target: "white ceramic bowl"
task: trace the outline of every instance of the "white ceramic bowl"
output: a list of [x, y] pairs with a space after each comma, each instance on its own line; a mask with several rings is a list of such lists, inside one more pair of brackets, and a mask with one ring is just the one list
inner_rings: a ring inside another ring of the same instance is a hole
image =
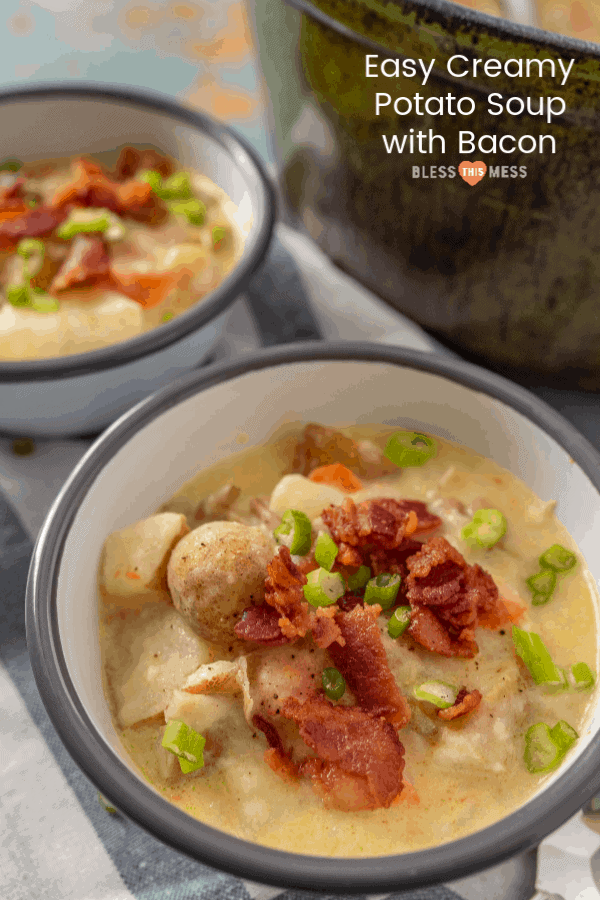
[[238, 207], [244, 220], [253, 222], [241, 260], [213, 293], [173, 320], [135, 338], [102, 349], [56, 359], [15, 362], [0, 361], [0, 431], [21, 435], [54, 436], [72, 434], [96, 433], [144, 397], [205, 361], [226, 324], [228, 311], [264, 259], [272, 232], [274, 203], [270, 186], [259, 161], [244, 141], [214, 119], [186, 108], [168, 97], [135, 89], [81, 84], [15, 87], [0, 91], [0, 159], [8, 157], [28, 161], [112, 150], [125, 144], [154, 146], [178, 160], [182, 165], [200, 170], [221, 187]]
[[325, 424], [378, 423], [422, 430], [465, 444], [511, 471], [544, 500], [557, 499], [556, 513], [577, 542], [595, 580], [600, 579], [600, 456], [563, 418], [526, 391], [470, 364], [403, 349], [372, 344], [318, 344], [281, 348], [186, 377], [137, 406], [106, 431], [84, 457], [54, 505], [43, 528], [34, 553], [27, 592], [28, 641], [37, 684], [49, 714], [68, 750], [94, 783], [123, 812], [164, 841], [202, 861], [258, 881], [299, 888], [351, 892], [398, 890], [458, 877], [493, 864], [538, 842], [575, 812], [600, 786], [600, 707], [567, 766], [517, 812], [472, 836], [419, 852], [373, 859], [330, 859], [284, 853], [246, 842], [209, 828], [167, 802], [135, 772], [113, 726], [101, 685], [96, 576], [102, 546], [107, 534], [151, 513], [197, 470], [241, 449], [237, 439], [242, 432], [250, 437], [246, 447], [262, 444], [282, 420], [318, 421]]

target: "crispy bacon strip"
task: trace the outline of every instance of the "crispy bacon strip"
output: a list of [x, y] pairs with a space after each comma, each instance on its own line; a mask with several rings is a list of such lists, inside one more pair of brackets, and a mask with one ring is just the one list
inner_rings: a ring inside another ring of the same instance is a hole
[[378, 717], [382, 716], [398, 727], [405, 726], [410, 719], [410, 707], [400, 692], [390, 668], [377, 623], [377, 618], [382, 609], [377, 605], [367, 606], [357, 606], [350, 612], [339, 612], [335, 619], [345, 643], [343, 647], [333, 642], [328, 649], [333, 661], [354, 694], [361, 709]]
[[305, 600], [302, 588], [307, 582], [306, 577], [293, 562], [288, 547], [282, 546], [267, 567], [268, 576], [265, 582], [265, 602], [280, 614], [279, 626], [284, 635], [292, 640], [298, 637], [304, 637], [311, 628], [311, 618], [308, 605]]
[[344, 646], [345, 642], [335, 618], [338, 609], [336, 605], [326, 608], [317, 608], [314, 613], [309, 613], [311, 617], [311, 630], [313, 639], [315, 643], [319, 648], [324, 649], [330, 648], [335, 642], [339, 646]]
[[508, 621], [508, 612], [499, 597], [498, 589], [490, 575], [477, 565], [469, 566], [459, 552], [442, 537], [435, 537], [423, 544], [421, 550], [408, 558], [406, 564], [410, 574], [406, 579], [406, 596], [413, 610], [409, 634], [426, 649], [448, 656], [472, 657], [479, 651], [473, 636], [481, 615], [488, 621], [500, 623]]
[[477, 708], [482, 700], [482, 694], [476, 689], [470, 692], [464, 687], [459, 692], [453, 705], [445, 709], [441, 709], [437, 711], [438, 717], [444, 720], [451, 720], [465, 715]]
[[273, 724], [259, 714], [255, 714], [252, 719], [253, 726], [263, 732], [267, 740], [269, 747], [264, 754], [264, 761], [274, 772], [287, 781], [295, 781], [298, 777], [298, 770], [292, 761], [290, 755], [285, 750], [280, 736], [277, 730]]
[[265, 604], [258, 606], [250, 606], [244, 610], [241, 618], [234, 627], [235, 634], [240, 638], [268, 646], [279, 646], [290, 642], [290, 638], [284, 635], [278, 623], [280, 617], [278, 612], [270, 606]]
[[319, 760], [306, 760], [300, 771], [312, 778], [314, 788], [323, 795], [327, 806], [346, 810], [388, 808], [403, 790], [402, 775], [404, 767], [404, 749], [393, 727], [381, 718], [376, 718], [357, 707], [337, 706], [316, 695], [303, 703], [289, 697], [282, 703], [282, 714], [296, 722], [303, 740], [319, 756]]
[[102, 238], [98, 235], [87, 235], [83, 234], [75, 237], [70, 246], [69, 254], [59, 269], [50, 286], [50, 292], [55, 293], [78, 284], [87, 284], [105, 278], [109, 271], [109, 258], [106, 246]]

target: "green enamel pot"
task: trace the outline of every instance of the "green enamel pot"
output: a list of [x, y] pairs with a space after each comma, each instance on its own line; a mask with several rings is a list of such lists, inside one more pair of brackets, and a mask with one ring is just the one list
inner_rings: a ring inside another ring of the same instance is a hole
[[[404, 313], [465, 354], [513, 376], [537, 372], [545, 381], [592, 390], [600, 389], [600, 46], [487, 15], [441, 0], [264, 0], [256, 4], [256, 27], [273, 117], [273, 131], [286, 215], [306, 229], [335, 262]], [[422, 77], [365, 77], [365, 58], [369, 54], [375, 67], [385, 58], [421, 60], [433, 69], [425, 85]], [[440, 134], [444, 140], [423, 141], [424, 153], [388, 153], [382, 136], [411, 134]], [[450, 93], [471, 115], [440, 115], [416, 113], [416, 93], [423, 113], [428, 99]], [[476, 185], [467, 184], [456, 171], [461, 161], [484, 162], [488, 172]], [[504, 68], [508, 59], [523, 60], [523, 78], [510, 77], [516, 64]], [[520, 102], [514, 98], [530, 98], [531, 114], [513, 115]], [[391, 103], [375, 114], [377, 92], [390, 94]], [[556, 111], [566, 110], [546, 120], [549, 99]], [[566, 80], [560, 68], [573, 62]], [[502, 96], [491, 107], [490, 93]], [[473, 144], [459, 132], [473, 134]], [[480, 59], [475, 78], [471, 66]]]

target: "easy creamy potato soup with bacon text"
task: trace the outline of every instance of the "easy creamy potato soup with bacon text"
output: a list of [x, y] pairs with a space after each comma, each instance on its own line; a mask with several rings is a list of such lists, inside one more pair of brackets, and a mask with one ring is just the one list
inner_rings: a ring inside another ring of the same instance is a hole
[[170, 801], [211, 826], [270, 847], [325, 856], [376, 856], [430, 847], [464, 836], [495, 822], [525, 803], [571, 754], [588, 727], [598, 661], [596, 591], [578, 549], [553, 512], [554, 502], [543, 502], [509, 472], [464, 447], [425, 434], [362, 426], [341, 430], [314, 424], [284, 428], [267, 446], [245, 450], [196, 475], [153, 515], [107, 537], [99, 575], [101, 638], [105, 689], [122, 743], [142, 775]]
[[0, 165], [0, 360], [24, 360], [59, 357], [98, 349], [136, 336], [171, 320], [214, 290], [232, 269], [241, 255], [249, 223], [240, 223], [237, 209], [227, 195], [205, 175], [180, 167], [156, 151], [124, 147], [115, 165], [108, 167], [93, 158], [82, 157], [24, 164], [12, 159]]

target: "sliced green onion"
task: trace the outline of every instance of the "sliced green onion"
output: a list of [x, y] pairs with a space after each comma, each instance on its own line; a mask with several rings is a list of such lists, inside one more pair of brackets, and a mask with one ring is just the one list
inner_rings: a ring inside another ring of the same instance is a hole
[[554, 727], [550, 729], [550, 735], [563, 754], [575, 743], [579, 736], [577, 732], [564, 720], [560, 720]]
[[561, 690], [567, 686], [565, 673], [553, 661], [550, 654], [541, 638], [537, 633], [527, 631], [512, 625], [512, 637], [516, 652], [526, 665], [536, 684], [545, 686], [550, 690]]
[[20, 160], [16, 159], [9, 159], [11, 158], [3, 160], [0, 164], [0, 171], [4, 171], [17, 172], [22, 168], [23, 164]]
[[391, 638], [397, 638], [403, 634], [410, 625], [411, 615], [411, 606], [401, 606], [396, 609], [390, 618], [388, 624], [388, 633]]
[[471, 546], [477, 545], [485, 549], [490, 549], [505, 535], [507, 527], [507, 521], [503, 514], [497, 509], [480, 509], [474, 513], [472, 522], [468, 524], [462, 529], [461, 536]]
[[322, 677], [322, 683], [324, 691], [328, 698], [335, 701], [340, 699], [345, 692], [346, 686], [345, 680], [339, 671], [335, 667], [330, 667], [323, 670]]
[[184, 202], [171, 203], [170, 206], [171, 211], [176, 214], [184, 215], [191, 224], [200, 226], [204, 224], [206, 213], [206, 207], [199, 199], [192, 199]]
[[570, 686], [579, 691], [591, 689], [595, 683], [595, 675], [586, 663], [581, 662], [571, 666], [571, 671], [567, 675]]
[[112, 815], [117, 813], [116, 808], [99, 792], [97, 792], [98, 801], [105, 811]]
[[175, 173], [163, 180], [158, 192], [160, 197], [165, 200], [189, 200], [193, 198], [189, 173], [184, 171], [180, 171]]
[[400, 467], [417, 467], [423, 465], [436, 454], [437, 446], [433, 439], [421, 433], [406, 431], [399, 431], [390, 437], [386, 445], [384, 455], [392, 462]]
[[560, 747], [553, 738], [551, 731], [548, 725], [544, 723], [537, 723], [529, 728], [525, 735], [525, 748], [524, 757], [527, 768], [530, 773], [546, 772], [553, 768], [561, 761], [563, 754]]
[[558, 544], [553, 545], [540, 556], [539, 561], [541, 569], [550, 569], [559, 572], [566, 572], [574, 568], [577, 562], [577, 557], [570, 551]]
[[283, 544], [289, 548], [291, 554], [303, 556], [309, 552], [311, 544], [312, 534], [312, 528], [310, 520], [306, 514], [301, 511], [292, 509], [287, 509], [282, 516], [281, 524], [273, 531], [274, 536], [278, 542]]
[[356, 573], [352, 574], [347, 577], [347, 586], [350, 591], [356, 591], [362, 589], [368, 582], [371, 577], [371, 570], [369, 567], [362, 565], [357, 571]]
[[58, 301], [53, 297], [43, 292], [39, 292], [34, 290], [31, 295], [31, 308], [37, 312], [48, 313], [58, 311], [60, 307]]
[[527, 578], [526, 583], [532, 595], [532, 605], [543, 605], [549, 601], [553, 593], [556, 586], [556, 573], [550, 569], [545, 569]]
[[162, 174], [156, 170], [147, 169], [136, 173], [136, 180], [150, 184], [153, 192], [159, 196], [161, 196], [162, 184]]
[[[101, 208], [76, 208], [71, 211], [68, 218], [56, 231], [56, 235], [62, 240], [69, 241], [79, 234], [86, 233], [105, 233], [113, 240], [122, 239], [126, 231], [125, 227], [117, 217], [107, 209]], [[109, 230], [115, 234], [108, 235]]]
[[221, 242], [223, 241], [226, 236], [227, 232], [226, 228], [219, 226], [215, 226], [212, 230], [212, 239], [213, 249], [217, 250], [220, 249]]
[[6, 291], [6, 297], [9, 303], [15, 307], [27, 307], [31, 305], [31, 298], [29, 288], [27, 284], [12, 284], [7, 286]]
[[383, 573], [369, 580], [366, 586], [364, 597], [364, 602], [370, 605], [379, 604], [383, 609], [387, 609], [391, 607], [397, 596], [401, 581], [401, 576], [396, 574]]
[[433, 680], [422, 683], [413, 689], [413, 694], [416, 699], [423, 700], [433, 703], [438, 709], [445, 709], [454, 705], [459, 689], [452, 685], [438, 680]]
[[166, 726], [161, 745], [167, 750], [175, 754], [179, 759], [181, 771], [185, 774], [192, 772], [204, 766], [203, 749], [206, 741], [204, 737], [180, 720], [171, 720]]
[[330, 536], [325, 532], [320, 532], [317, 538], [314, 555], [317, 563], [330, 572], [338, 553], [338, 547]]
[[162, 318], [162, 322], [167, 322], [171, 320], [174, 316], [173, 312], [169, 311], [168, 311], [163, 314]]
[[345, 588], [342, 576], [338, 573], [331, 573], [322, 567], [317, 570], [311, 571], [307, 576], [307, 584], [303, 586], [303, 590], [304, 596], [308, 603], [315, 607], [324, 607], [332, 605], [345, 593]]
[[26, 259], [30, 258], [34, 255], [41, 255], [43, 259], [45, 252], [45, 246], [42, 240], [34, 238], [23, 238], [17, 246], [16, 251], [19, 255]]

